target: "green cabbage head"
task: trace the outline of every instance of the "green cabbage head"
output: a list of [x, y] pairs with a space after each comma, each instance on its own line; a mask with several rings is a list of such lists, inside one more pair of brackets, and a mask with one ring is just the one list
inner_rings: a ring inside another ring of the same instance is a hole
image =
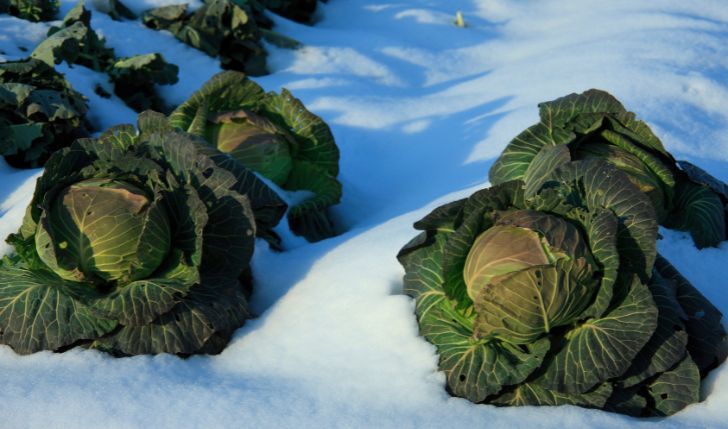
[[114, 127], [95, 139], [80, 139], [51, 156], [38, 183], [19, 232], [7, 238], [17, 252], [0, 265], [0, 341], [22, 354], [45, 350], [62, 351], [78, 345], [108, 351], [117, 355], [172, 353], [182, 355], [219, 352], [232, 334], [249, 316], [246, 295], [250, 290], [250, 262], [257, 230], [273, 227], [269, 222], [282, 216], [286, 206], [252, 173], [225, 158], [191, 135], [172, 129], [163, 115], [147, 111], [139, 116], [139, 130], [129, 125]]
[[271, 92], [265, 93], [262, 88], [239, 72], [227, 71], [215, 76], [170, 115], [170, 124], [187, 132], [201, 136], [212, 146], [236, 159], [243, 165], [275, 183], [285, 190], [295, 191], [306, 190], [313, 195], [291, 208], [288, 215], [291, 231], [311, 241], [317, 241], [336, 235], [336, 228], [328, 213], [330, 207], [338, 203], [341, 198], [342, 188], [337, 179], [338, 171], [339, 152], [330, 129], [324, 121], [307, 110], [303, 104], [285, 89], [279, 94]]
[[636, 119], [635, 114], [626, 110], [620, 102], [606, 92], [593, 89], [580, 94], [572, 94], [552, 101], [539, 104], [541, 121], [525, 130], [511, 141], [493, 165], [489, 174], [491, 183], [496, 184], [519, 179], [540, 183], [536, 178], [559, 164], [574, 160], [601, 159], [611, 164], [626, 174], [630, 181], [648, 197], [655, 211], [660, 225], [690, 232], [697, 247], [715, 246], [728, 237], [728, 187], [685, 161], [677, 162], [645, 123]]
[[597, 158], [581, 161], [568, 161], [528, 181], [512, 180], [479, 191], [467, 198], [441, 206], [414, 225], [423, 232], [401, 250], [398, 257], [405, 269], [404, 292], [416, 299], [416, 312], [421, 334], [438, 349], [440, 369], [446, 373], [448, 392], [475, 402], [502, 405], [577, 405], [639, 416], [670, 415], [699, 400], [700, 379], [727, 357], [728, 343], [719, 312], [656, 251], [657, 223], [651, 200], [618, 167]]

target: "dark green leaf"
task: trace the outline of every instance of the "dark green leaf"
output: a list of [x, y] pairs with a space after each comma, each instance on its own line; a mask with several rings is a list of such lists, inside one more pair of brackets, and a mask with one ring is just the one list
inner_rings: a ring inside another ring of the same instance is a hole
[[722, 316], [721, 312], [714, 306], [686, 279], [663, 257], [658, 256], [655, 266], [656, 271], [664, 278], [674, 281], [677, 287], [677, 300], [687, 316], [685, 321], [688, 337], [688, 350], [693, 360], [700, 368], [701, 374], [705, 375], [710, 370], [724, 362], [728, 356], [728, 336], [721, 322]]
[[604, 383], [599, 385], [589, 392], [581, 393], [566, 393], [553, 390], [549, 390], [532, 383], [524, 383], [487, 402], [499, 405], [518, 406], [544, 406], [577, 405], [592, 408], [603, 408], [612, 393], [612, 387], [610, 383]]
[[129, 355], [166, 353], [189, 354], [198, 352], [218, 332], [229, 334], [242, 325], [250, 315], [247, 309], [247, 303], [237, 280], [214, 277], [203, 279], [202, 284], [192, 289], [184, 299], [152, 323], [140, 326], [124, 326], [112, 335], [96, 341], [93, 346], [101, 349]]
[[[102, 319], [93, 316], [88, 306], [72, 296], [68, 290], [72, 288], [77, 293], [83, 293], [83, 286], [74, 286], [51, 274], [41, 271], [31, 271], [22, 268], [2, 267], [0, 271], [0, 329], [2, 333], [2, 342], [9, 345], [18, 353], [27, 354], [42, 350], [54, 350], [74, 343], [78, 341], [96, 338], [109, 332], [116, 326], [116, 322]], [[88, 290], [88, 295], [93, 296], [92, 290]]]
[[657, 325], [658, 312], [648, 288], [635, 277], [626, 296], [618, 306], [598, 319], [591, 319], [569, 331], [564, 340], [563, 344], [559, 344], [554, 355], [545, 365], [545, 372], [534, 382], [543, 387], [563, 392], [578, 393], [586, 392], [601, 382], [622, 375], [630, 366], [634, 358], [653, 335]]
[[667, 222], [667, 226], [675, 229], [689, 231], [697, 248], [716, 246], [722, 241], [726, 239], [726, 204], [712, 189], [705, 185], [683, 182], [677, 186], [675, 208]]
[[561, 165], [571, 161], [571, 156], [568, 147], [564, 145], [556, 146], [544, 146], [533, 159], [524, 173], [523, 180], [526, 184], [525, 193], [526, 198], [534, 196], [548, 179], [551, 172]]
[[653, 414], [660, 416], [669, 416], [681, 410], [688, 405], [699, 401], [700, 379], [700, 374], [698, 368], [689, 356], [686, 356], [677, 366], [669, 371], [663, 373], [648, 385], [648, 392], [654, 402], [654, 407]]
[[657, 374], [666, 371], [671, 368], [684, 358], [687, 352], [686, 348], [688, 337], [683, 321], [684, 313], [677, 300], [675, 284], [671, 281], [663, 278], [656, 272], [648, 285], [658, 309], [658, 321], [656, 330], [650, 340], [635, 358], [631, 366], [623, 376], [620, 382], [622, 386], [629, 387]]

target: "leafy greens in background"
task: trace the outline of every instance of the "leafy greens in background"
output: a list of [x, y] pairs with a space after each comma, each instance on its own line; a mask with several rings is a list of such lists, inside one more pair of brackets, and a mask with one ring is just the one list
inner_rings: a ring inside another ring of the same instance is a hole
[[200, 9], [188, 14], [186, 4], [166, 6], [148, 11], [143, 16], [143, 21], [148, 27], [158, 30], [167, 30], [181, 41], [214, 57], [219, 57], [223, 68], [238, 70], [254, 76], [262, 75], [267, 73], [265, 61], [266, 53], [261, 43], [261, 34], [250, 7], [246, 2], [227, 0], [207, 0]]
[[169, 31], [179, 40], [213, 57], [219, 57], [222, 68], [244, 72], [249, 75], [256, 76], [267, 74], [266, 63], [266, 52], [261, 43], [262, 38], [282, 47], [298, 47], [298, 42], [273, 31], [273, 22], [263, 14], [267, 9], [300, 22], [309, 22], [316, 8], [316, 0], [213, 0], [206, 0], [200, 9], [188, 13], [188, 4], [169, 5], [147, 11], [142, 18], [144, 24], [153, 29]]
[[139, 116], [139, 132], [131, 125], [116, 126], [95, 139], [81, 139], [54, 154], [46, 164], [19, 232], [7, 239], [15, 248], [16, 256], [4, 259], [0, 267], [0, 341], [22, 354], [45, 350], [62, 351], [75, 346], [98, 348], [118, 355], [168, 353], [183, 354], [220, 352], [232, 334], [249, 316], [245, 292], [250, 292], [250, 262], [257, 228], [269, 228], [264, 219], [256, 226], [255, 211], [284, 213], [285, 207], [270, 190], [251, 173], [238, 166], [231, 169], [194, 136], [170, 128], [164, 115], [148, 111]]
[[85, 116], [88, 109], [85, 97], [74, 90], [61, 74], [57, 73], [54, 68], [36, 59], [0, 63], [0, 153], [9, 164], [17, 168], [29, 168], [42, 166], [53, 151], [69, 145], [76, 138], [87, 136]]
[[0, 0], [0, 13], [8, 13], [23, 19], [35, 22], [42, 21], [50, 21], [56, 18], [59, 8], [59, 1], [55, 0]]
[[65, 61], [70, 64], [79, 64], [97, 71], [107, 73], [114, 84], [114, 92], [130, 107], [137, 111], [152, 109], [160, 111], [168, 110], [156, 92], [155, 85], [165, 85], [177, 83], [178, 66], [166, 62], [161, 54], [156, 53], [124, 58], [116, 58], [113, 49], [106, 47], [105, 42], [91, 27], [91, 12], [86, 9], [83, 1], [79, 1], [76, 5], [65, 17], [60, 27], [51, 27], [47, 38], [36, 47], [31, 56], [52, 65]]
[[537, 173], [524, 175], [524, 180], [507, 180], [464, 199], [441, 206], [414, 225], [423, 232], [400, 250], [398, 257], [405, 268], [404, 292], [414, 298], [421, 334], [438, 349], [440, 369], [446, 373], [448, 391], [472, 401], [501, 405], [577, 405], [639, 416], [665, 416], [699, 400], [700, 379], [728, 355], [728, 344], [719, 311], [656, 252], [657, 220], [652, 201], [632, 183], [628, 174], [599, 158], [545, 165]]
[[306, 190], [312, 192], [313, 196], [292, 207], [288, 214], [291, 230], [311, 241], [317, 241], [336, 235], [336, 230], [328, 214], [328, 208], [340, 201], [342, 188], [337, 179], [339, 152], [329, 127], [323, 120], [306, 109], [301, 102], [285, 89], [279, 94], [271, 92], [265, 93], [262, 88], [239, 72], [227, 71], [215, 76], [170, 115], [170, 124], [190, 133], [204, 137], [210, 145], [227, 154], [249, 168], [287, 190]]
[[568, 160], [603, 159], [627, 174], [631, 182], [649, 197], [661, 225], [689, 232], [698, 247], [714, 246], [727, 238], [728, 190], [725, 185], [698, 168], [684, 161], [676, 162], [645, 123], [636, 119], [635, 114], [626, 110], [619, 101], [606, 92], [592, 89], [581, 94], [573, 94], [539, 105], [541, 121], [524, 131], [512, 140], [490, 170], [490, 181], [494, 184], [536, 176]]

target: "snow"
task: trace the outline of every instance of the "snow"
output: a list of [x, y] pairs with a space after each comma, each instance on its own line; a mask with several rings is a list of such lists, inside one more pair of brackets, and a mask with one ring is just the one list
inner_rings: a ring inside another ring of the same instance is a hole
[[[728, 182], [728, 12], [722, 1], [589, 2], [574, 0], [507, 1], [503, 0], [405, 1], [332, 0], [322, 5], [316, 26], [305, 26], [274, 16], [278, 31], [304, 43], [304, 48], [291, 51], [268, 46], [273, 74], [255, 79], [268, 91], [288, 87], [331, 126], [340, 148], [344, 199], [334, 214], [346, 233], [316, 244], [306, 244], [279, 225], [287, 251], [277, 254], [259, 242], [252, 262], [256, 281], [251, 307], [260, 316], [244, 325], [221, 355], [183, 360], [169, 355], [115, 359], [94, 351], [73, 350], [64, 354], [40, 353], [21, 357], [0, 346], [0, 411], [4, 427], [163, 427], [399, 427], [619, 428], [628, 427], [709, 428], [728, 427], [728, 370], [724, 364], [703, 383], [704, 400], [670, 418], [642, 420], [577, 407], [501, 408], [473, 404], [446, 394], [434, 347], [419, 337], [411, 300], [401, 294], [402, 270], [394, 256], [415, 233], [410, 224], [438, 205], [469, 194], [487, 185], [487, 168], [511, 138], [537, 120], [537, 103], [593, 87], [608, 90], [650, 124], [674, 156], [692, 161]], [[148, 31], [135, 21], [115, 22], [96, 12], [92, 24], [122, 56], [158, 51], [181, 68], [179, 84], [159, 89], [170, 104], [182, 101], [220, 68], [215, 60], [176, 41], [169, 33]], [[728, 295], [724, 292], [728, 246], [698, 251], [685, 234], [662, 230], [658, 249], [727, 315]], [[0, 236], [17, 230], [39, 171], [17, 171], [0, 164]], [[96, 129], [133, 120], [134, 114], [114, 97], [108, 101], [92, 94], [95, 83], [105, 84], [105, 77], [80, 67], [59, 67], [90, 100]], [[0, 58], [18, 59], [45, 35], [45, 24], [32, 24], [0, 15]], [[136, 0], [128, 5], [138, 12], [163, 3], [157, 0]], [[467, 27], [459, 28], [451, 24], [457, 10], [462, 11]], [[64, 11], [74, 3], [63, 0]]]

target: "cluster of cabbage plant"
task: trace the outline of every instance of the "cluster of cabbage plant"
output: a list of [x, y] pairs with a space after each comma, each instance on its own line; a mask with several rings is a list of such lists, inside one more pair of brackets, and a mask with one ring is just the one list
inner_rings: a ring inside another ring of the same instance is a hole
[[336, 235], [336, 230], [327, 210], [340, 201], [342, 188], [337, 179], [338, 172], [339, 151], [328, 125], [320, 118], [306, 109], [303, 104], [284, 88], [280, 95], [273, 92], [265, 93], [261, 87], [240, 72], [226, 71], [215, 76], [170, 115], [170, 124], [189, 133], [201, 136], [212, 146], [286, 190], [297, 191], [303, 190], [311, 192], [312, 196], [291, 207], [288, 216], [291, 231], [311, 241], [317, 241]]
[[60, 3], [58, 0], [0, 0], [0, 13], [7, 13], [23, 19], [35, 22], [42, 21], [49, 21], [54, 19], [58, 12]]
[[248, 3], [229, 0], [208, 0], [198, 9], [191, 13], [187, 13], [187, 4], [170, 5], [148, 11], [142, 17], [144, 24], [153, 29], [170, 31], [179, 40], [214, 57], [219, 57], [222, 68], [242, 71], [253, 76], [266, 75], [266, 53], [261, 43], [261, 33]]
[[245, 1], [225, 0], [205, 0], [201, 8], [189, 13], [187, 3], [169, 5], [146, 11], [142, 17], [144, 24], [152, 29], [169, 31], [179, 40], [213, 57], [219, 57], [222, 68], [244, 72], [249, 75], [256, 76], [267, 74], [266, 61], [266, 52], [262, 44], [264, 38], [270, 42], [283, 47], [298, 47], [298, 42], [272, 31], [273, 23], [264, 13], [269, 10], [300, 22], [309, 22], [316, 8], [316, 0], [249, 0]]
[[80, 139], [51, 156], [39, 180], [19, 231], [7, 239], [15, 248], [15, 254], [0, 265], [0, 341], [22, 354], [45, 350], [62, 351], [75, 346], [96, 348], [120, 355], [151, 353], [212, 353], [220, 351], [231, 335], [250, 316], [246, 298], [251, 286], [250, 260], [257, 231], [267, 231], [283, 214], [286, 206], [254, 175], [193, 136], [171, 128], [163, 114], [146, 112], [139, 116], [138, 131], [131, 125], [113, 127], [96, 139]]
[[97, 35], [91, 26], [91, 12], [85, 8], [85, 2], [81, 0], [67, 14], [59, 27], [50, 27], [47, 37], [34, 50], [30, 56], [42, 60], [51, 66], [64, 62], [82, 65], [96, 71], [107, 73], [114, 86], [114, 93], [130, 107], [138, 112], [149, 109], [164, 111], [168, 109], [156, 92], [156, 85], [169, 85], [178, 82], [178, 66], [166, 62], [161, 54], [154, 53], [121, 58], [116, 57], [112, 48], [106, 47], [105, 40]]
[[0, 153], [10, 165], [19, 168], [37, 167], [43, 164], [54, 151], [68, 145], [74, 139], [88, 135], [85, 117], [88, 109], [86, 98], [74, 90], [64, 77], [42, 61], [34, 59], [0, 63]]
[[539, 174], [504, 182], [438, 208], [414, 225], [424, 231], [402, 249], [398, 257], [406, 269], [404, 292], [416, 299], [416, 310], [421, 334], [438, 348], [440, 369], [446, 373], [448, 391], [473, 401], [501, 405], [577, 405], [639, 416], [668, 416], [699, 399], [700, 379], [727, 357], [728, 343], [719, 312], [656, 251], [657, 221], [651, 200], [631, 183], [628, 175], [603, 160], [591, 159], [544, 165]]
[[523, 179], [530, 174], [539, 174], [540, 165], [567, 160], [603, 159], [627, 174], [631, 182], [649, 197], [660, 225], [689, 232], [698, 248], [716, 245], [727, 238], [728, 187], [699, 168], [685, 161], [676, 161], [644, 122], [637, 120], [634, 113], [627, 111], [618, 100], [606, 92], [592, 89], [581, 94], [572, 94], [540, 105], [540, 122], [528, 128], [512, 140], [490, 170], [490, 180], [493, 185], [516, 179]]

